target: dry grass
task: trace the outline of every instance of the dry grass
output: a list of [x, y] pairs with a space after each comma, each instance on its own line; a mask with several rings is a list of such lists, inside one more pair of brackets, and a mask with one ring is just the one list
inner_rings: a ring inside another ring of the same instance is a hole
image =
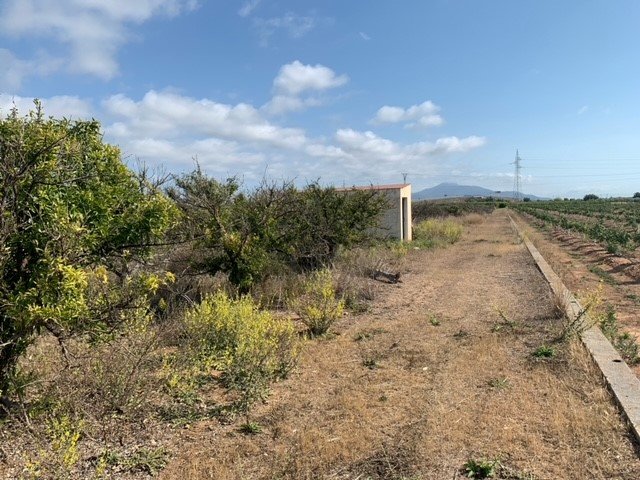
[[[214, 383], [201, 389], [196, 399], [168, 399], [160, 360], [181, 344], [179, 325], [155, 336], [133, 336], [89, 352], [81, 344], [73, 345], [74, 368], [67, 370], [54, 342], [43, 342], [30, 352], [46, 382], [34, 387], [40, 398], [63, 398], [68, 415], [86, 418], [79, 461], [68, 478], [99, 478], [94, 468], [105, 453], [117, 453], [120, 464], [107, 470], [102, 478], [144, 478], [170, 454], [169, 464], [158, 476], [165, 479], [320, 479], [357, 480], [462, 478], [462, 466], [470, 459], [499, 459], [502, 466], [500, 478], [573, 479], [640, 479], [640, 464], [626, 428], [586, 353], [577, 343], [554, 343], [563, 328], [551, 294], [527, 253], [512, 232], [502, 209], [490, 215], [460, 220], [466, 229], [460, 242], [446, 249], [412, 251], [408, 254], [355, 252], [336, 263], [337, 279], [343, 290], [374, 299], [367, 314], [345, 316], [333, 326], [334, 335], [308, 342], [296, 371], [290, 378], [273, 385], [270, 397], [252, 411], [252, 419], [263, 428], [259, 435], [245, 435], [238, 430], [242, 419], [218, 414], [230, 400]], [[35, 417], [30, 432], [16, 419], [0, 428], [0, 478], [38, 478], [24, 469], [24, 458], [52, 453], [49, 433]], [[365, 278], [367, 270], [382, 261], [403, 273], [403, 284], [385, 284]], [[542, 344], [552, 345], [557, 354], [551, 359], [535, 359], [531, 353]], [[122, 382], [136, 365], [149, 376], [133, 374], [128, 398]], [[287, 292], [297, 286], [275, 281], [264, 291]], [[64, 478], [52, 466], [42, 478]]]
[[[265, 433], [248, 438], [227, 427], [205, 423], [189, 434], [193, 450], [182, 452], [163, 474], [161, 478], [338, 479], [460, 478], [460, 469], [469, 458], [499, 459], [511, 478], [566, 479], [640, 479], [640, 466], [626, 428], [584, 351], [576, 344], [555, 345], [557, 356], [547, 360], [535, 360], [531, 354], [542, 343], [552, 343], [560, 332], [562, 321], [555, 314], [552, 296], [521, 245], [515, 240], [503, 213], [498, 212], [474, 228], [475, 232], [451, 249], [416, 253], [403, 286], [389, 286], [380, 293], [369, 315], [343, 319], [337, 337], [308, 345], [296, 376], [275, 387], [269, 402], [254, 412]], [[375, 368], [369, 368], [362, 360], [375, 358]], [[498, 322], [506, 325], [497, 331], [492, 328]], [[434, 316], [440, 320], [438, 326], [430, 322]]]
[[486, 214], [472, 213], [465, 216], [461, 219], [463, 224], [466, 225], [476, 225], [480, 224], [484, 222], [486, 218]]

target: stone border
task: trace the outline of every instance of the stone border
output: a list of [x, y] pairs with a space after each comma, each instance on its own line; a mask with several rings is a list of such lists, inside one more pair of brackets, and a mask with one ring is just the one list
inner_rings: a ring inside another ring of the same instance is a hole
[[[628, 422], [636, 441], [640, 443], [640, 381], [631, 370], [598, 327], [594, 326], [581, 335], [581, 339], [603, 376]], [[552, 269], [533, 244], [520, 229], [511, 216], [508, 215], [511, 225], [522, 240], [535, 261], [537, 266], [549, 284], [553, 292], [560, 298], [566, 299], [565, 310], [568, 317], [572, 319], [578, 315], [582, 308], [574, 296], [566, 287], [560, 278]]]

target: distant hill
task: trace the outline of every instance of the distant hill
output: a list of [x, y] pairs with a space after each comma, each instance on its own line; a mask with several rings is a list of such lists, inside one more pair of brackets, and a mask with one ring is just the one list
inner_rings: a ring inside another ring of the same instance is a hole
[[[432, 199], [454, 198], [465, 197], [490, 197], [499, 198], [514, 198], [514, 191], [503, 191], [499, 192], [478, 186], [461, 185], [454, 183], [442, 183], [433, 187], [421, 190], [412, 194], [413, 201]], [[545, 198], [535, 196], [530, 194], [522, 193], [522, 197], [527, 197], [533, 200], [545, 200]]]

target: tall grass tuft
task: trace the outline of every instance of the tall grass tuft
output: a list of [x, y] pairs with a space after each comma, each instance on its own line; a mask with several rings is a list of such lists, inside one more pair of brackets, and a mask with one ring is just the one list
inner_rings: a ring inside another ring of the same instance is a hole
[[452, 220], [446, 219], [429, 219], [416, 224], [413, 230], [413, 237], [414, 241], [418, 246], [422, 246], [426, 248], [438, 247], [452, 244], [458, 241], [462, 235], [463, 227], [458, 223]]
[[317, 336], [325, 334], [329, 329], [333, 323], [341, 317], [344, 311], [345, 303], [337, 294], [332, 273], [330, 269], [323, 269], [312, 273], [303, 286], [304, 290], [303, 294], [291, 301], [291, 307], [300, 315], [302, 322], [306, 325], [311, 336]]

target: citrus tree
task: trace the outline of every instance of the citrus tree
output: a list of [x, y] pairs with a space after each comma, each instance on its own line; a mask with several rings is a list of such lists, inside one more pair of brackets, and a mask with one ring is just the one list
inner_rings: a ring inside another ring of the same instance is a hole
[[104, 143], [98, 122], [48, 118], [44, 116], [37, 101], [36, 109], [26, 116], [20, 116], [15, 109], [0, 121], [0, 399], [5, 399], [20, 356], [41, 332], [48, 331], [60, 338], [88, 330], [103, 331], [123, 321], [135, 310], [138, 293], [158, 286], [154, 276], [137, 274], [132, 263], [148, 255], [152, 246], [173, 221], [176, 211], [169, 199], [146, 181], [135, 174], [122, 162], [119, 148]]

